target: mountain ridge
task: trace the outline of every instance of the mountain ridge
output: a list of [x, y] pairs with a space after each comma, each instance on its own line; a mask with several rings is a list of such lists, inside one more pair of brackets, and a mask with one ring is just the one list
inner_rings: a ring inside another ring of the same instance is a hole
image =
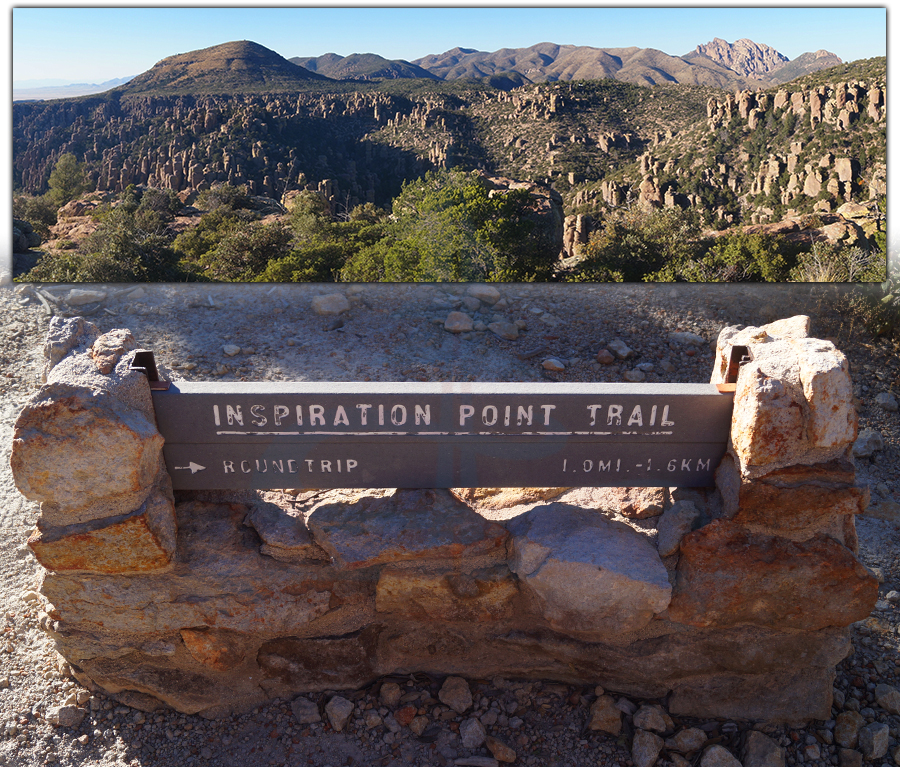
[[[425, 80], [446, 81], [474, 79], [504, 91], [532, 83], [580, 80], [613, 79], [645, 86], [672, 84], [704, 86], [727, 90], [767, 87], [841, 63], [838, 56], [823, 50], [806, 53], [792, 61], [769, 46], [742, 39], [733, 44], [716, 38], [683, 56], [674, 56], [656, 49], [636, 47], [600, 48], [543, 42], [524, 48], [503, 48], [493, 52], [457, 47], [440, 54], [430, 54], [414, 61], [389, 60], [375, 53], [287, 58], [253, 41], [235, 41], [166, 57], [146, 71], [111, 89], [115, 81], [104, 84], [112, 94], [207, 94], [286, 92], [308, 89], [311, 85], [340, 81]], [[78, 94], [75, 89], [41, 93], [17, 94], [14, 100], [72, 97], [99, 92], [91, 87]]]
[[289, 61], [275, 52], [255, 42], [243, 40], [234, 41], [165, 58], [115, 91], [128, 94], [150, 91], [165, 93], [221, 93], [289, 90], [313, 80], [326, 80], [323, 76], [310, 71]]

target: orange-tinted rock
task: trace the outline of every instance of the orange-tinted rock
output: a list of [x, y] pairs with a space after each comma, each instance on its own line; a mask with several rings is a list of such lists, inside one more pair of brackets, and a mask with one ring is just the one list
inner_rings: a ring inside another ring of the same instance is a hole
[[461, 621], [490, 621], [510, 618], [513, 614], [513, 600], [518, 593], [516, 581], [506, 567], [464, 574], [423, 573], [415, 570], [386, 567], [381, 573], [376, 589], [376, 608], [378, 612], [411, 619]]
[[606, 509], [615, 511], [627, 518], [642, 519], [662, 515], [668, 495], [668, 489], [664, 487], [607, 487], [597, 489], [595, 496], [599, 502], [598, 508]]
[[476, 509], [501, 509], [548, 500], [557, 496], [568, 488], [522, 488], [451, 488], [450, 493], [460, 500]]
[[308, 525], [316, 542], [329, 553], [337, 566], [351, 568], [428, 558], [480, 559], [485, 562], [505, 560], [507, 533], [503, 527], [484, 519], [445, 490], [399, 490], [392, 495], [381, 497], [364, 496], [352, 504], [337, 503], [318, 506], [308, 518]]
[[135, 513], [59, 528], [38, 529], [28, 540], [28, 544], [41, 564], [49, 570], [60, 572], [78, 571], [107, 574], [126, 574], [151, 573], [166, 569], [170, 564], [175, 550], [176, 536], [175, 512], [171, 495], [157, 489]]
[[870, 494], [868, 488], [854, 486], [852, 465], [845, 461], [838, 461], [812, 466], [795, 466], [777, 470], [756, 480], [749, 480], [741, 476], [732, 458], [726, 455], [717, 471], [716, 482], [723, 498], [725, 514], [735, 522], [749, 526], [768, 528], [781, 534], [811, 534], [837, 515], [850, 515], [862, 513], [867, 506]]
[[403, 726], [408, 726], [416, 716], [417, 710], [415, 706], [410, 705], [402, 708], [395, 712], [394, 717], [399, 724]]
[[135, 510], [144, 502], [159, 472], [163, 439], [153, 422], [143, 414], [115, 398], [93, 390], [63, 383], [52, 383], [44, 386], [25, 407], [16, 422], [10, 462], [17, 488], [28, 499], [45, 503], [44, 513], [49, 523], [58, 524], [83, 522]]
[[181, 638], [193, 658], [204, 665], [219, 671], [226, 671], [240, 665], [245, 656], [245, 642], [238, 634], [229, 631], [204, 628], [198, 629], [184, 629], [180, 631]]
[[878, 581], [851, 552], [829, 537], [820, 534], [802, 543], [750, 532], [731, 521], [717, 521], [683, 538], [675, 588], [668, 613], [673, 621], [701, 627], [728, 627], [747, 623], [783, 630], [816, 630], [828, 627], [846, 626], [869, 615], [877, 598]]
[[767, 376], [760, 368], [748, 365], [739, 377], [735, 394], [731, 436], [733, 447], [742, 464], [756, 466], [778, 462], [783, 456], [797, 453], [805, 448], [805, 436], [802, 398], [795, 395], [794, 389], [779, 379]]
[[106, 375], [112, 372], [116, 364], [125, 352], [136, 349], [137, 345], [133, 336], [130, 331], [123, 329], [115, 329], [101, 336], [94, 341], [89, 353], [100, 373]]

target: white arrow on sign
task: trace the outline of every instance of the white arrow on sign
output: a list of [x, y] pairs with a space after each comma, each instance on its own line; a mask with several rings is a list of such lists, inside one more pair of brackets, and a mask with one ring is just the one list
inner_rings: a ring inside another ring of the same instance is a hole
[[188, 466], [174, 467], [174, 469], [179, 470], [185, 470], [189, 469], [193, 475], [199, 471], [205, 470], [206, 467], [195, 463], [191, 461]]

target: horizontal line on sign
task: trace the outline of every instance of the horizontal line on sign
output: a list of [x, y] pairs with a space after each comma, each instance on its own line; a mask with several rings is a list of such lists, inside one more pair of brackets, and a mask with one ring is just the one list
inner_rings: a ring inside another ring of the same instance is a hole
[[393, 436], [488, 436], [506, 437], [529, 436], [654, 436], [673, 435], [673, 431], [640, 432], [636, 431], [611, 432], [607, 431], [583, 431], [495, 432], [488, 431], [474, 432], [397, 432], [375, 431], [360, 432], [330, 431], [281, 431], [275, 432], [251, 431], [217, 431], [216, 435], [241, 436]]

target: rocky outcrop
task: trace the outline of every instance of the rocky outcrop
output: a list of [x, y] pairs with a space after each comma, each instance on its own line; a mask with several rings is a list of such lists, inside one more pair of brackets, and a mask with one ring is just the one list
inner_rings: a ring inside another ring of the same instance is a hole
[[40, 246], [41, 242], [41, 237], [33, 228], [29, 222], [14, 218], [13, 222], [12, 241], [13, 253], [26, 253], [29, 249]]
[[330, 179], [329, 196], [345, 203], [386, 202], [399, 192], [402, 180], [434, 167], [383, 144], [362, 141], [366, 134], [393, 119], [399, 119], [414, 109], [409, 101], [375, 92], [341, 94], [317, 93], [217, 96], [171, 96], [121, 95], [118, 99], [88, 98], [77, 101], [22, 103], [15, 106], [14, 174], [24, 190], [34, 193], [43, 191], [47, 176], [61, 155], [72, 151], [87, 165], [89, 181], [98, 191], [119, 193], [130, 184], [182, 191], [206, 189], [217, 183], [246, 184], [251, 193], [279, 199], [286, 189], [313, 187]]
[[[846, 626], [867, 616], [877, 597], [877, 579], [856, 559], [853, 517], [867, 504], [847, 456], [857, 432], [846, 361], [831, 343], [808, 338], [808, 317], [795, 317], [758, 328], [726, 328], [719, 337], [713, 383], [730, 377], [731, 348], [738, 346], [753, 359], [739, 368], [729, 447], [716, 476], [717, 488], [570, 488], [193, 492], [170, 493], [164, 472], [153, 472], [159, 433], [135, 425], [149, 416], [147, 379], [130, 367], [136, 344], [124, 329], [102, 335], [84, 320], [54, 320], [45, 350], [47, 382], [26, 406], [16, 430], [12, 469], [19, 488], [43, 504], [37, 529], [27, 542], [44, 567], [42, 625], [83, 684], [147, 710], [162, 705], [211, 717], [303, 692], [359, 688], [386, 674], [538, 678], [600, 685], [610, 692], [669, 700], [672, 714], [786, 721], [830, 716], [833, 667], [849, 650]], [[67, 465], [57, 422], [69, 427], [74, 468], [66, 475], [49, 469]], [[618, 716], [597, 705], [590, 727], [618, 732]], [[122, 418], [122, 446], [109, 436], [111, 412]], [[91, 483], [76, 468], [105, 463]], [[652, 731], [653, 711], [638, 717]], [[498, 298], [488, 287], [480, 288], [487, 301]], [[444, 700], [457, 700], [449, 681]]]
[[56, 571], [117, 573], [162, 571], [170, 565], [175, 548], [175, 518], [171, 484], [162, 461], [163, 438], [158, 431], [145, 375], [130, 367], [137, 347], [129, 331], [120, 330], [101, 335], [97, 327], [81, 318], [64, 319], [53, 317], [45, 349], [44, 384], [25, 407], [16, 422], [10, 462], [18, 490], [29, 499], [42, 503], [38, 528], [28, 542], [39, 562]]
[[715, 61], [744, 76], [754, 79], [761, 79], [767, 74], [787, 63], [789, 59], [770, 46], [756, 43], [746, 38], [740, 39], [733, 43], [729, 43], [719, 38], [715, 38], [710, 42], [696, 47], [695, 51]]

